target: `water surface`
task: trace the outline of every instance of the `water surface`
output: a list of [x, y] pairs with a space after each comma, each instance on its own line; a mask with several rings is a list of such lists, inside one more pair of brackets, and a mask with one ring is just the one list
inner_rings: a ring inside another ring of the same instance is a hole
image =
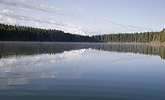
[[28, 42], [1, 42], [0, 45], [0, 96], [1, 100], [9, 100], [13, 99], [18, 100], [24, 100], [28, 99], [35, 100], [50, 100], [48, 99], [57, 100], [164, 100], [165, 98], [165, 58], [165, 47], [163, 46], [135, 44], [115, 44], [93, 43], [48, 43], [43, 42], [38, 43]]

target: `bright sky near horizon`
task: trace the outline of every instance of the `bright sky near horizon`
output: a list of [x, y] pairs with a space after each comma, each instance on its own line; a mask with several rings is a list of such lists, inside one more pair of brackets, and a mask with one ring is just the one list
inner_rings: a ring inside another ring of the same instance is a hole
[[15, 25], [30, 26], [40, 28], [53, 29], [62, 30], [66, 32], [75, 33], [80, 31], [84, 32], [88, 35], [104, 34], [117, 33], [131, 33], [149, 31], [161, 31], [165, 26], [165, 0], [0, 0], [0, 23], [10, 24]]

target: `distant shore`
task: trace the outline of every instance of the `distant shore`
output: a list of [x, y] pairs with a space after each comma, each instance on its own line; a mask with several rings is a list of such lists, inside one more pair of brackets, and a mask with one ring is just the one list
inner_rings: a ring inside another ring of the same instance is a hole
[[161, 45], [165, 46], [165, 42], [161, 43], [162, 42], [152, 42], [148, 43], [136, 42], [108, 42], [106, 43], [111, 43], [124, 44], [144, 44], [157, 45]]
[[[148, 43], [136, 42], [66, 42], [69, 43], [101, 43], [114, 44], [145, 44], [157, 46], [162, 46], [160, 45], [165, 46], [165, 42], [161, 43], [162, 42], [152, 42]], [[16, 43], [14, 42], [21, 43], [45, 43], [43, 42], [50, 43], [54, 43], [51, 41], [0, 41], [0, 43], [11, 42]], [[59, 42], [54, 42], [57, 43], [61, 43]], [[64, 41], [64, 43], [65, 43], [65, 42]]]

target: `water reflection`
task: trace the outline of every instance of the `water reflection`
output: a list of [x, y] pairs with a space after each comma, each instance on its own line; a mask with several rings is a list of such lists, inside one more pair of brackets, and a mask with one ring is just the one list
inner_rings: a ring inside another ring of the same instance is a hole
[[165, 59], [165, 46], [160, 45], [156, 45], [138, 44], [112, 44], [94, 43], [61, 43], [41, 42], [0, 42], [0, 58], [4, 58], [14, 56], [19, 57], [25, 55], [23, 56], [32, 55], [49, 54], [55, 54], [62, 53], [65, 51], [75, 50], [82, 49], [87, 49], [91, 48], [91, 49], [108, 51], [121, 52], [139, 53], [141, 54], [158, 55], [163, 59]]
[[[100, 67], [108, 65], [110, 63], [112, 63], [120, 61], [129, 61], [135, 59], [145, 59], [145, 57], [150, 57], [148, 56], [142, 56], [129, 54], [123, 54], [126, 52], [143, 54], [158, 55], [162, 58], [165, 59], [165, 47], [163, 46], [141, 45], [135, 45], [127, 44], [129, 45], [121, 44], [107, 44], [93, 43], [95, 44], [89, 43], [30, 43], [24, 42], [26, 43], [14, 42], [2, 42], [0, 45], [1, 49], [0, 50], [0, 89], [8, 89], [12, 88], [12, 85], [19, 85], [28, 83], [29, 79], [50, 78], [66, 77], [68, 78], [72, 77], [73, 78], [79, 78], [85, 72], [91, 72], [96, 69]], [[105, 51], [124, 52], [120, 54], [119, 53], [107, 52], [103, 52]]]
[[[64, 73], [70, 70], [74, 67], [75, 67], [74, 64], [68, 62], [70, 62], [76, 60], [84, 50], [83, 48], [83, 50], [74, 51], [66, 52], [62, 53], [64, 54], [58, 54], [54, 55], [48, 54], [39, 55], [31, 56], [26, 57], [26, 56], [13, 57], [7, 58], [2, 58], [0, 61], [0, 89], [10, 88], [7, 86], [13, 85], [17, 85], [24, 84], [28, 82], [28, 79], [48, 78], [54, 78], [59, 74]], [[67, 66], [65, 65], [66, 63], [67, 65]]]

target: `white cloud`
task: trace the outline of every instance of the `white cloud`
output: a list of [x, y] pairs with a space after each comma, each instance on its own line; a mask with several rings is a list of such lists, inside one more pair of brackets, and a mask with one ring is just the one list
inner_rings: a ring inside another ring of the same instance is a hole
[[[0, 0], [0, 3], [3, 7], [3, 5], [12, 6], [18, 8], [18, 7], [24, 9], [32, 11], [30, 13], [31, 13], [34, 11], [40, 11], [43, 13], [51, 13], [52, 17], [54, 15], [56, 15], [56, 20], [52, 18], [51, 20], [49, 16], [45, 18], [43, 16], [41, 17], [35, 16], [25, 11], [26, 15], [18, 14], [7, 9], [0, 11], [0, 21], [1, 23], [14, 24], [22, 23], [21, 21], [28, 22], [29, 24], [28, 26], [38, 27], [55, 29], [62, 30], [66, 32], [74, 33], [80, 30], [85, 32], [85, 33], [89, 35], [94, 34], [117, 33], [115, 32], [121, 33], [130, 32], [134, 32], [151, 31], [152, 29], [130, 25], [126, 25], [118, 23], [96, 16], [92, 13], [91, 13], [84, 9], [78, 6], [75, 6], [75, 10], [76, 9], [84, 13], [81, 15], [69, 12], [60, 8], [53, 7], [44, 5], [33, 1], [21, 0]], [[27, 25], [28, 24], [24, 24], [24, 22], [23, 25]], [[62, 19], [61, 20], [61, 21], [58, 20]]]
[[7, 10], [9, 9], [5, 9], [0, 12], [5, 13], [12, 13], [14, 11]]
[[7, 5], [16, 7], [20, 7], [24, 9], [33, 10], [35, 10], [47, 12], [57, 12], [58, 11], [67, 13], [67, 12], [60, 8], [51, 7], [36, 3], [37, 2], [33, 2], [24, 0], [0, 0], [0, 3]]
[[[7, 9], [4, 10], [0, 11], [0, 14], [3, 18], [1, 22], [8, 22], [10, 24], [16, 23], [21, 20], [25, 21], [29, 21], [27, 22], [32, 21], [30, 22], [41, 24], [39, 23], [53, 24], [63, 26], [65, 26], [65, 24], [61, 24], [63, 23], [57, 21], [53, 19], [42, 18], [40, 17], [27, 16], [13, 13], [14, 12]], [[6, 20], [8, 21], [5, 21]]]
[[8, 22], [11, 24], [16, 24], [17, 22], [17, 20], [15, 19], [13, 20], [12, 18], [8, 18], [7, 21]]
[[0, 23], [14, 24], [18, 24], [18, 23], [17, 19], [10, 17], [5, 16], [3, 15], [11, 13], [13, 12], [7, 9], [0, 11]]
[[10, 10], [6, 9], [2, 10], [0, 10], [0, 23], [14, 24], [18, 24], [21, 22], [19, 21], [24, 21], [32, 24], [33, 22], [33, 27], [43, 27], [40, 25], [45, 25], [46, 27], [44, 28], [48, 28], [55, 29], [53, 28], [60, 29], [66, 32], [75, 33], [77, 31], [82, 29], [82, 27], [73, 23], [68, 22], [64, 23], [61, 21], [57, 21], [54, 19], [47, 18], [41, 17], [35, 17], [27, 14], [25, 15], [17, 14]]
[[59, 28], [63, 29], [67, 32], [75, 33], [76, 32], [83, 29], [82, 28], [80, 25], [74, 23], [68, 22], [67, 21], [66, 26], [62, 26]]

